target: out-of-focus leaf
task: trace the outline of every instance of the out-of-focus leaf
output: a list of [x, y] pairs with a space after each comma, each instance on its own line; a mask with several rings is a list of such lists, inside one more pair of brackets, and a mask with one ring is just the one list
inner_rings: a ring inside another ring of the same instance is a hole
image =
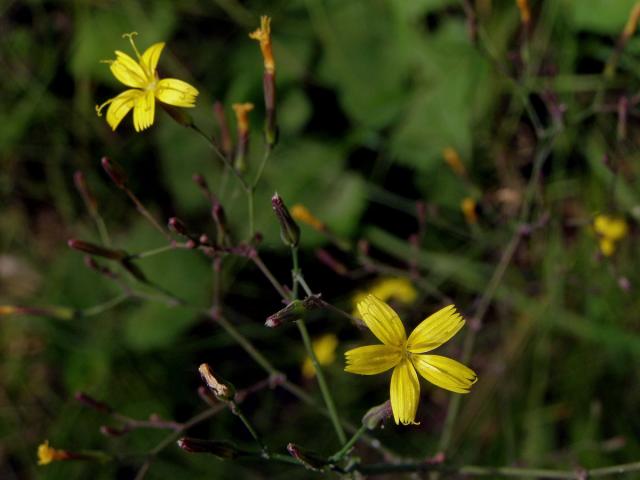
[[568, 16], [575, 29], [591, 31], [596, 33], [605, 34], [617, 34], [621, 32], [636, 0], [564, 0], [565, 6], [569, 14]]

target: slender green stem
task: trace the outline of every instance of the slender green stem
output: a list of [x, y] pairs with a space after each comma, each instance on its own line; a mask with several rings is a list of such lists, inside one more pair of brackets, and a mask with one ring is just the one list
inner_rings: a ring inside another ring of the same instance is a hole
[[330, 457], [330, 462], [338, 462], [344, 458], [355, 444], [366, 431], [367, 429], [366, 425], [362, 424], [345, 445], [340, 450]]
[[241, 345], [241, 346], [251, 357], [257, 363], [269, 374], [274, 375], [279, 373], [275, 368], [253, 345], [242, 333], [237, 330], [235, 326], [228, 321], [224, 316], [219, 316], [214, 320], [222, 326], [225, 331]]
[[270, 455], [269, 451], [267, 447], [260, 436], [255, 428], [249, 420], [243, 413], [237, 403], [231, 400], [230, 405], [232, 411], [242, 422], [261, 449], [262, 455], [265, 459], [269, 459]]
[[133, 254], [128, 257], [130, 260], [146, 258], [170, 251], [175, 249], [175, 247], [172, 243], [164, 246], [142, 252], [137, 253]]
[[291, 249], [293, 267], [292, 274], [292, 297], [297, 300], [298, 296], [298, 287], [299, 281], [298, 279], [300, 275], [299, 261], [298, 250], [297, 246], [293, 246]]
[[284, 300], [289, 300], [290, 296], [285, 290], [283, 286], [279, 283], [275, 277], [257, 254], [251, 256], [251, 259], [261, 271]]
[[248, 238], [251, 239], [255, 232], [255, 225], [254, 202], [254, 195], [255, 187], [251, 186], [247, 192], [248, 209], [249, 223], [249, 233]]
[[108, 247], [112, 246], [110, 238], [106, 224], [104, 220], [100, 214], [96, 212], [96, 213], [93, 217], [95, 223], [101, 240], [104, 245]]
[[127, 293], [123, 293], [101, 304], [79, 311], [81, 317], [89, 317], [98, 315], [113, 308], [129, 299], [131, 295]]
[[264, 152], [261, 162], [259, 166], [254, 180], [252, 185], [255, 189], [261, 178], [268, 160], [270, 156], [272, 150], [271, 146], [267, 145]]
[[157, 230], [171, 242], [172, 239], [168, 232], [164, 229], [147, 209], [144, 205], [130, 189], [124, 186], [124, 191], [135, 205], [139, 213], [143, 215], [156, 230]]

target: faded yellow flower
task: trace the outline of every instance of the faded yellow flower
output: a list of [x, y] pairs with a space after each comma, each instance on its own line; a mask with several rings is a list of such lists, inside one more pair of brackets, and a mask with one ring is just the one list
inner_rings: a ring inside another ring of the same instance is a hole
[[46, 465], [54, 461], [63, 460], [68, 459], [68, 453], [63, 450], [58, 450], [53, 448], [49, 446], [49, 442], [47, 440], [38, 446], [37, 454], [38, 458], [38, 465]]
[[469, 197], [465, 197], [461, 202], [461, 209], [464, 215], [466, 222], [470, 225], [477, 224], [478, 220], [477, 210], [476, 212], [477, 202], [473, 198]]
[[454, 173], [460, 176], [466, 176], [466, 169], [464, 165], [461, 160], [459, 153], [452, 147], [448, 147], [442, 150], [442, 154], [445, 161]]
[[[338, 343], [337, 337], [333, 334], [326, 334], [312, 341], [312, 348], [320, 365], [329, 365], [335, 361], [335, 354]], [[311, 358], [307, 357], [303, 362], [301, 370], [304, 377], [310, 379], [314, 377], [316, 373]]]
[[603, 255], [610, 256], [615, 252], [617, 242], [626, 236], [628, 232], [628, 226], [625, 218], [611, 216], [603, 214], [599, 214], [594, 219], [593, 224], [593, 228], [599, 238], [599, 247]]
[[398, 315], [389, 305], [372, 295], [369, 295], [357, 305], [362, 318], [367, 326], [383, 344], [360, 347], [345, 352], [346, 362], [345, 371], [362, 375], [374, 375], [393, 369], [390, 387], [390, 397], [395, 423], [414, 424], [420, 393], [419, 374], [428, 381], [439, 387], [458, 393], [469, 393], [471, 386], [478, 380], [475, 372], [457, 361], [438, 355], [424, 355], [450, 340], [463, 326], [465, 321], [452, 304], [443, 308], [422, 321], [407, 338], [405, 329]]
[[326, 229], [326, 227], [322, 221], [312, 214], [310, 210], [305, 206], [301, 204], [294, 204], [291, 210], [291, 214], [294, 219], [306, 224], [317, 230], [321, 231]]
[[137, 32], [122, 35], [129, 40], [137, 57], [137, 61], [122, 51], [115, 51], [116, 59], [103, 61], [110, 65], [111, 72], [121, 83], [132, 88], [125, 91], [95, 108], [99, 117], [104, 107], [109, 106], [106, 117], [108, 123], [114, 131], [132, 108], [134, 129], [139, 132], [149, 127], [153, 124], [155, 116], [155, 101], [157, 100], [166, 104], [179, 107], [190, 108], [195, 106], [195, 101], [198, 94], [198, 90], [186, 82], [174, 78], [159, 79], [156, 68], [165, 43], [161, 42], [153, 44], [141, 55], [138, 50], [133, 39]]
[[271, 18], [267, 16], [261, 16], [261, 26], [253, 32], [249, 34], [249, 38], [259, 41], [264, 63], [265, 72], [272, 74], [275, 72], [275, 61], [273, 56], [271, 38]]

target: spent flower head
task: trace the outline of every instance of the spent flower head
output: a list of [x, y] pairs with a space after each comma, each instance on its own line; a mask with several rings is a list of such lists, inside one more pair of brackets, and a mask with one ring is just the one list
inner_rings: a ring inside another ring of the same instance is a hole
[[275, 61], [273, 56], [271, 38], [271, 18], [267, 16], [261, 16], [261, 23], [260, 28], [249, 34], [249, 38], [259, 41], [264, 63], [265, 72], [266, 71], [270, 73], [275, 73]]
[[108, 106], [106, 120], [114, 131], [132, 108], [134, 129], [139, 132], [149, 127], [153, 124], [155, 116], [155, 104], [156, 100], [172, 106], [188, 108], [195, 106], [195, 100], [198, 94], [198, 90], [188, 83], [178, 79], [170, 78], [160, 79], [157, 70], [157, 65], [165, 43], [161, 42], [152, 45], [140, 54], [133, 39], [137, 32], [133, 32], [122, 36], [129, 39], [138, 61], [120, 50], [115, 51], [116, 59], [103, 61], [110, 65], [111, 73], [122, 83], [131, 88], [108, 100], [95, 108], [99, 117], [104, 107]]
[[63, 450], [53, 449], [55, 448], [50, 447], [49, 443], [50, 442], [46, 441], [38, 446], [37, 454], [38, 458], [38, 465], [46, 465], [52, 462], [61, 460], [65, 460], [69, 458], [69, 453]]
[[452, 304], [443, 308], [422, 321], [407, 338], [405, 329], [398, 315], [389, 305], [372, 295], [369, 295], [357, 305], [362, 318], [367, 326], [383, 344], [360, 347], [345, 352], [346, 362], [345, 371], [362, 375], [374, 375], [393, 369], [390, 387], [390, 398], [395, 424], [414, 424], [420, 393], [420, 385], [417, 373], [436, 386], [458, 393], [469, 393], [471, 386], [478, 380], [475, 372], [457, 361], [438, 355], [426, 355], [452, 338], [463, 326], [465, 321]]

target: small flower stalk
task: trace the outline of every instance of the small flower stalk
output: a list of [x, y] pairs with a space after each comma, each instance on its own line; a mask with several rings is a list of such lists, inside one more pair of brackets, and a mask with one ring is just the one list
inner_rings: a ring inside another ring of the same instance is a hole
[[298, 246], [300, 239], [300, 229], [281, 198], [276, 192], [272, 198], [272, 207], [277, 217], [280, 224], [280, 233], [283, 243], [288, 246], [294, 248]]
[[234, 166], [238, 172], [243, 173], [247, 170], [247, 159], [249, 148], [250, 133], [249, 112], [253, 110], [254, 106], [252, 103], [237, 103], [232, 105], [234, 111], [236, 116], [237, 134], [237, 143], [234, 162]]
[[88, 185], [88, 183], [84, 174], [82, 171], [76, 171], [73, 176], [74, 182], [76, 189], [80, 195], [90, 215], [95, 217], [97, 215], [98, 205], [96, 198], [93, 194]]
[[[116, 59], [102, 61], [108, 64], [112, 73], [116, 79], [126, 86], [131, 88], [111, 99], [96, 107], [96, 113], [101, 117], [103, 108], [108, 107], [106, 117], [107, 122], [114, 131], [129, 112], [133, 109], [133, 124], [136, 132], [140, 132], [148, 128], [154, 123], [156, 101], [171, 107], [190, 108], [194, 107], [196, 98], [199, 93], [197, 89], [186, 82], [172, 78], [160, 79], [156, 69], [162, 52], [165, 46], [164, 42], [155, 43], [140, 54], [134, 41], [137, 31], [122, 35], [129, 40], [137, 60], [119, 50], [115, 51]], [[169, 113], [180, 123], [187, 126], [193, 124], [189, 116], [181, 115], [169, 108]]]
[[263, 87], [266, 116], [264, 129], [265, 139], [268, 146], [272, 148], [277, 143], [278, 131], [276, 117], [276, 97], [275, 74], [275, 60], [273, 55], [271, 37], [271, 18], [267, 16], [262, 16], [260, 28], [249, 34], [249, 37], [259, 42], [264, 64]]

